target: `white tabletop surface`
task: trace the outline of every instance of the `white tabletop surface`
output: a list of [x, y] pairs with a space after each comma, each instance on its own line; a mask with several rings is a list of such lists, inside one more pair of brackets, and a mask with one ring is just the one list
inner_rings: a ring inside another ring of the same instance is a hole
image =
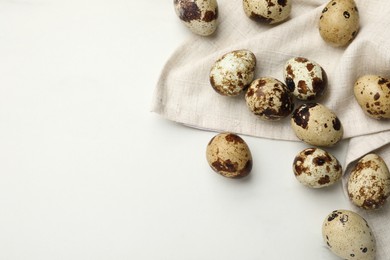
[[[0, 260], [33, 259], [56, 259], [209, 260], [306, 259], [336, 259], [325, 246], [321, 234], [322, 220], [334, 209], [349, 208], [348, 198], [344, 195], [341, 183], [329, 188], [318, 190], [306, 188], [296, 180], [292, 171], [292, 162], [296, 154], [308, 146], [302, 143], [279, 141], [243, 136], [250, 147], [254, 158], [254, 166], [250, 177], [239, 180], [227, 179], [213, 172], [206, 162], [205, 149], [208, 142], [216, 133], [189, 128], [166, 120], [150, 112], [152, 94], [163, 65], [172, 53], [190, 34], [175, 15], [172, 0], [65, 0], [0, 0], [0, 253]], [[342, 163], [346, 154], [347, 141], [330, 150]]]

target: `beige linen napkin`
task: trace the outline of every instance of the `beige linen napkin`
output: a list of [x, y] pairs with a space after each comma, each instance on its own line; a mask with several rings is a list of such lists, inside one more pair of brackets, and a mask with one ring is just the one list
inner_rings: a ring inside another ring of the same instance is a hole
[[[294, 0], [291, 16], [287, 21], [276, 25], [258, 24], [245, 16], [242, 6], [242, 0], [218, 0], [220, 13], [218, 29], [212, 37], [192, 36], [174, 52], [164, 67], [154, 93], [152, 110], [170, 120], [198, 128], [216, 131], [229, 131], [245, 135], [286, 140], [298, 140], [292, 130], [288, 119], [277, 122], [265, 122], [258, 119], [248, 110], [243, 95], [234, 98], [219, 96], [211, 87], [209, 81], [209, 71], [214, 62], [222, 55], [232, 50], [243, 49], [250, 49], [257, 56], [256, 78], [263, 76], [271, 76], [283, 81], [283, 65], [289, 58], [300, 56], [316, 61], [324, 68], [328, 76], [328, 91], [319, 101], [337, 114], [344, 127], [344, 138], [350, 139], [346, 163], [348, 170], [358, 158], [371, 151], [377, 151], [390, 166], [390, 120], [374, 120], [365, 115], [355, 100], [353, 94], [353, 85], [357, 78], [366, 74], [375, 74], [390, 78], [390, 1], [378, 0], [355, 0], [359, 9], [361, 27], [357, 36], [349, 46], [342, 48], [335, 48], [328, 45], [321, 39], [318, 30], [318, 21], [327, 0]], [[390, 259], [390, 208], [388, 204], [384, 209], [369, 213], [356, 209], [370, 221], [374, 227], [379, 246], [378, 259]]]

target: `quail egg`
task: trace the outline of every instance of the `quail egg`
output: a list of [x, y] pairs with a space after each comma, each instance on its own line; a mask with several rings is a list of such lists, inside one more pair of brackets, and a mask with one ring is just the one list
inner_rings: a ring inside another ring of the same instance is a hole
[[323, 105], [316, 103], [305, 103], [298, 107], [294, 112], [291, 119], [291, 125], [293, 130], [298, 138], [303, 141], [311, 145], [318, 146], [331, 146], [335, 144], [341, 140], [343, 136], [343, 128], [341, 123], [335, 113]]
[[225, 54], [215, 62], [210, 71], [209, 80], [210, 78], [210, 83], [214, 90], [218, 93], [225, 96], [236, 96], [243, 92], [244, 89], [248, 87], [253, 80], [255, 71], [256, 61], [256, 57], [251, 51], [247, 50], [236, 50]]
[[318, 63], [314, 62], [302, 57], [295, 57], [297, 58], [292, 58], [287, 61], [284, 66], [284, 76], [286, 84], [288, 88], [292, 93], [295, 97], [301, 100], [313, 100], [321, 96], [325, 91], [326, 86], [327, 82], [327, 78], [326, 74], [324, 70]]
[[272, 24], [280, 22], [286, 20], [289, 16], [291, 12], [292, 2], [291, 0], [243, 0], [243, 6], [245, 14], [250, 18], [258, 22]]
[[331, 154], [326, 151], [319, 148], [307, 148], [300, 152], [295, 158], [293, 164], [293, 169], [295, 176], [299, 182], [309, 187], [314, 188], [320, 188], [329, 186], [337, 182], [341, 178], [342, 172], [342, 167], [337, 159]]
[[386, 78], [380, 76], [372, 75], [366, 75], [361, 77], [355, 82], [354, 87], [354, 94], [357, 101], [360, 106], [365, 113], [369, 116], [376, 119], [390, 119], [390, 80]]
[[174, 0], [174, 5], [176, 14], [185, 25], [194, 33], [203, 36], [207, 36], [213, 34], [217, 27], [218, 11], [218, 5], [216, 0]]
[[355, 37], [359, 29], [359, 14], [358, 9], [354, 0], [331, 0], [322, 11], [319, 22], [319, 31], [321, 36], [325, 41], [331, 45], [336, 46], [344, 46], [350, 43]]
[[343, 259], [352, 260], [374, 260], [376, 253], [376, 241], [372, 231], [366, 220], [358, 214], [352, 211], [346, 210], [335, 210], [328, 215], [323, 222], [322, 229], [322, 235], [324, 241], [332, 252]]
[[360, 159], [351, 171], [347, 184], [348, 194], [352, 202], [356, 205], [365, 209], [376, 209], [384, 205], [390, 194], [390, 172], [384, 160], [378, 155], [371, 153]]
[[245, 141], [239, 136], [235, 134], [231, 133], [220, 133], [211, 139], [207, 146], [206, 152], [206, 156], [208, 163], [213, 170], [223, 176], [230, 178], [239, 178], [247, 176], [250, 172], [252, 168], [252, 156], [249, 148]]
[[268, 77], [263, 77], [253, 81], [247, 91], [245, 97], [247, 105], [251, 112], [252, 112], [261, 119], [266, 120], [279, 120], [288, 116], [292, 111], [294, 107], [293, 99], [291, 94], [288, 90], [284, 83], [274, 78]]

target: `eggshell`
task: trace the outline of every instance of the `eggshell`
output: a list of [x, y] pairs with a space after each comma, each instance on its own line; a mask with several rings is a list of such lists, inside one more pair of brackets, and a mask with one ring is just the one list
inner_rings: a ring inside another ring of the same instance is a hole
[[326, 107], [318, 103], [306, 103], [298, 107], [294, 112], [291, 119], [291, 125], [293, 130], [298, 138], [303, 141], [311, 145], [318, 146], [331, 146], [335, 144], [341, 140], [343, 136], [343, 128], [341, 123], [335, 113]]
[[203, 36], [207, 36], [213, 34], [217, 27], [218, 13], [218, 5], [216, 0], [174, 0], [174, 5], [176, 14], [185, 25], [194, 33]]
[[280, 22], [286, 20], [289, 16], [291, 12], [292, 2], [291, 0], [243, 0], [243, 8], [246, 15], [253, 20], [258, 22], [272, 24]]
[[325, 91], [327, 82], [327, 78], [326, 74], [324, 70], [319, 64], [315, 62], [302, 57], [297, 57], [289, 59], [285, 64], [284, 67], [284, 76], [286, 84], [288, 88], [297, 99], [304, 100], [313, 100], [322, 96]]
[[356, 205], [365, 209], [376, 209], [384, 205], [390, 193], [390, 173], [386, 164], [382, 158], [375, 154], [368, 154], [360, 159], [351, 171], [348, 181], [347, 187], [349, 196], [352, 202]]
[[250, 172], [252, 168], [252, 156], [249, 147], [243, 139], [237, 135], [232, 133], [222, 133], [213, 137], [208, 144], [206, 151], [206, 156], [208, 163], [213, 170], [218, 173], [226, 177], [231, 178], [239, 178], [247, 176]]
[[215, 62], [210, 71], [210, 83], [214, 90], [218, 93], [225, 96], [236, 96], [243, 92], [244, 89], [248, 87], [253, 80], [255, 72], [256, 61], [256, 57], [251, 51], [247, 50], [235, 50], [224, 55]]
[[292, 112], [294, 105], [291, 93], [288, 90], [284, 83], [274, 78], [269, 78], [263, 77], [253, 81], [247, 91], [245, 97], [247, 105], [251, 112], [253, 113], [261, 119], [266, 120], [279, 120], [288, 116]]
[[322, 231], [323, 240], [332, 252], [343, 259], [352, 260], [374, 260], [376, 253], [376, 241], [372, 231], [366, 220], [356, 213], [348, 210], [335, 210], [328, 215], [323, 222]]
[[341, 177], [342, 173], [342, 167], [337, 159], [331, 154], [326, 151], [319, 148], [307, 148], [300, 152], [295, 158], [293, 164], [293, 169], [295, 176], [299, 182], [305, 185], [312, 188], [319, 188], [326, 187], [332, 185], [338, 181]]
[[321, 36], [325, 41], [331, 45], [336, 46], [344, 46], [350, 43], [355, 37], [359, 29], [359, 13], [356, 4], [353, 0], [331, 0], [322, 11], [319, 22], [319, 31]]
[[354, 87], [354, 93], [356, 100], [366, 115], [376, 119], [390, 119], [390, 80], [376, 75], [366, 75], [361, 77], [355, 82]]

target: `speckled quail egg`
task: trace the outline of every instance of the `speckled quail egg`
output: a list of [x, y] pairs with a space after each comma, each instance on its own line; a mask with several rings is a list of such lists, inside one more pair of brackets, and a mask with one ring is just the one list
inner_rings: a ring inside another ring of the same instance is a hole
[[322, 11], [319, 22], [319, 31], [321, 36], [325, 41], [331, 45], [336, 46], [344, 46], [350, 43], [355, 37], [359, 29], [359, 13], [356, 4], [353, 0], [331, 0]]
[[294, 107], [293, 99], [291, 94], [288, 90], [284, 83], [274, 78], [267, 77], [263, 77], [253, 81], [247, 91], [245, 97], [247, 105], [251, 112], [253, 113], [261, 119], [266, 120], [278, 120], [286, 117], [293, 111]]
[[253, 20], [258, 22], [272, 24], [280, 22], [286, 20], [289, 16], [291, 12], [292, 2], [291, 0], [243, 0], [243, 8], [246, 15]]
[[302, 57], [295, 57], [297, 58], [292, 58], [287, 61], [284, 66], [284, 76], [286, 84], [288, 88], [292, 93], [295, 97], [301, 100], [313, 100], [321, 96], [325, 91], [327, 82], [327, 78], [326, 74], [324, 70], [318, 63], [314, 62]]
[[300, 152], [295, 158], [293, 164], [293, 169], [295, 176], [299, 182], [309, 187], [314, 188], [320, 188], [329, 186], [337, 182], [341, 178], [342, 172], [342, 167], [337, 159], [331, 154], [324, 150], [317, 148], [307, 148]]
[[361, 107], [364, 112], [369, 116], [376, 119], [390, 119], [390, 81], [389, 79], [374, 75], [366, 75], [361, 77], [355, 82], [354, 87], [354, 94], [356, 99], [358, 103]]
[[318, 103], [306, 103], [298, 107], [294, 112], [291, 119], [291, 125], [293, 130], [298, 138], [303, 141], [311, 145], [318, 146], [331, 146], [335, 144], [342, 139], [343, 135], [343, 128], [341, 123], [335, 113], [323, 105]]
[[372, 153], [366, 155], [360, 159], [351, 171], [347, 185], [348, 194], [352, 202], [356, 205], [365, 209], [376, 209], [384, 205], [390, 194], [390, 172], [384, 160], [378, 155]]
[[358, 214], [352, 211], [346, 210], [335, 210], [328, 215], [325, 219], [322, 226], [322, 235], [324, 241], [332, 252], [343, 259], [352, 260], [374, 260], [376, 253], [376, 241], [372, 231], [366, 220]]
[[218, 5], [216, 0], [174, 0], [174, 4], [175, 10], [177, 15], [184, 24], [194, 33], [203, 36], [207, 36], [213, 34], [217, 27], [218, 11]]
[[243, 92], [244, 89], [248, 87], [253, 80], [255, 71], [256, 61], [256, 57], [251, 51], [247, 50], [236, 50], [225, 54], [215, 62], [210, 71], [209, 77], [210, 79], [210, 83], [214, 90], [218, 93], [225, 96], [236, 96]]
[[226, 177], [231, 178], [239, 178], [247, 176], [250, 172], [252, 168], [252, 156], [249, 148], [245, 141], [239, 136], [235, 134], [231, 133], [220, 133], [211, 139], [207, 146], [206, 152], [206, 156], [208, 163], [213, 170], [218, 173]]

